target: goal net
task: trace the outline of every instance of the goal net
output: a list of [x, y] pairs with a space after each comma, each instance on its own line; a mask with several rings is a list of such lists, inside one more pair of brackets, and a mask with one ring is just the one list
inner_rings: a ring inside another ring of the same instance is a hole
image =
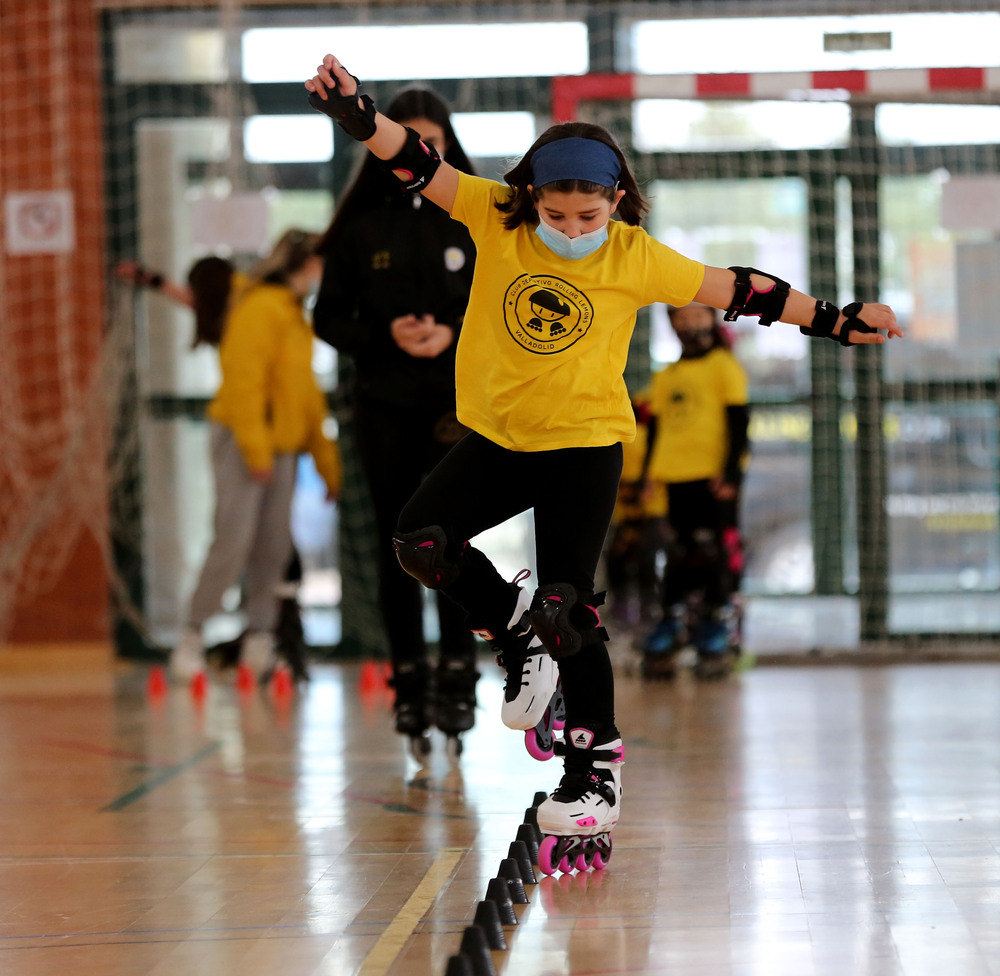
[[[498, 178], [548, 124], [573, 118], [605, 124], [625, 146], [652, 206], [648, 230], [675, 249], [712, 265], [761, 267], [829, 301], [883, 301], [893, 306], [908, 336], [883, 348], [851, 350], [806, 340], [794, 327], [736, 324], [733, 347], [750, 375], [752, 456], [742, 498], [749, 634], [761, 650], [856, 646], [860, 642], [945, 637], [983, 647], [1000, 632], [997, 431], [1000, 168], [1000, 15], [986, 2], [957, 3], [940, 13], [902, 2], [824, 5], [772, 3], [587, 3], [310, 5], [105, 2], [92, 25], [101, 69], [101, 186], [108, 281], [107, 321], [101, 348], [76, 348], [68, 319], [47, 336], [28, 335], [9, 288], [0, 300], [0, 335], [17, 356], [0, 356], [0, 639], [22, 602], [43, 597], [84, 529], [103, 541], [122, 642], [169, 647], [209, 541], [212, 497], [204, 410], [219, 380], [215, 353], [190, 350], [191, 312], [115, 279], [116, 262], [132, 258], [180, 280], [197, 257], [217, 253], [245, 266], [288, 226], [324, 230], [356, 161], [357, 147], [306, 105], [302, 83], [327, 50], [340, 55], [380, 104], [411, 83], [430, 86], [451, 101], [459, 137], [481, 175]], [[338, 508], [324, 506], [319, 478], [303, 461], [292, 524], [306, 570], [302, 594], [311, 642], [366, 654], [385, 653], [376, 610], [372, 521], [350, 422], [352, 363], [317, 343], [315, 367], [334, 405], [348, 479]], [[679, 353], [663, 307], [641, 312], [626, 379], [635, 393]], [[508, 576], [532, 563], [530, 522], [522, 519], [495, 531], [489, 543]], [[13, 145], [24, 187], [34, 158], [26, 103], [3, 109], [29, 133]], [[4, 276], [30, 295], [34, 265], [12, 249], [9, 210]], [[97, 444], [109, 460], [100, 470], [78, 461]], [[232, 613], [217, 622], [219, 637], [239, 625]], [[38, 23], [38, 37], [57, 36], [55, 23]]]

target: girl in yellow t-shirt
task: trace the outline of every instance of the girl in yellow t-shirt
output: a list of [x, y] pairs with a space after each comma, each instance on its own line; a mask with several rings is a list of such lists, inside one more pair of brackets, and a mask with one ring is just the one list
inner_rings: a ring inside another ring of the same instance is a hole
[[[700, 677], [722, 677], [732, 666], [730, 626], [733, 596], [738, 588], [743, 563], [738, 528], [739, 490], [748, 453], [747, 376], [731, 350], [714, 308], [695, 304], [669, 310], [670, 320], [681, 345], [681, 358], [656, 374], [642, 399], [652, 415], [646, 471], [647, 491], [666, 489], [669, 532], [666, 567], [661, 593], [663, 618], [643, 643], [644, 673], [673, 674], [673, 656], [688, 636], [699, 654], [695, 672]], [[695, 614], [688, 627], [688, 609]]]
[[281, 657], [288, 663], [296, 679], [306, 677], [297, 600], [281, 582], [296, 583], [302, 573], [289, 531], [297, 454], [309, 451], [332, 499], [340, 489], [339, 449], [322, 431], [327, 405], [311, 369], [313, 332], [303, 313], [303, 299], [318, 283], [322, 268], [318, 234], [292, 228], [286, 231], [248, 276], [224, 259], [212, 256], [194, 262], [183, 284], [129, 261], [117, 268], [118, 276], [191, 308], [196, 316], [192, 348], [205, 344], [219, 349], [223, 383], [208, 409], [216, 500], [213, 540], [189, 606], [181, 638], [170, 654], [170, 671], [177, 680], [188, 680], [204, 669], [205, 657], [201, 631], [204, 621], [219, 610], [223, 593], [242, 576], [247, 629], [238, 639], [211, 649], [223, 659], [239, 656], [259, 678], [268, 677]]
[[[709, 269], [654, 240], [639, 225], [647, 207], [621, 149], [605, 129], [577, 122], [553, 126], [540, 136], [501, 184], [460, 173], [410, 130], [381, 115], [334, 55], [326, 55], [307, 85], [311, 103], [366, 146], [408, 189], [420, 192], [467, 226], [477, 249], [477, 265], [456, 358], [457, 419], [471, 429], [430, 474], [400, 514], [394, 542], [401, 567], [429, 587], [441, 590], [465, 609], [473, 628], [493, 644], [507, 673], [502, 717], [506, 725], [530, 731], [544, 717], [558, 677], [565, 700], [564, 775], [556, 791], [536, 808], [542, 838], [538, 864], [544, 873], [603, 866], [611, 852], [610, 831], [620, 818], [623, 742], [615, 722], [613, 674], [593, 581], [614, 506], [622, 461], [622, 441], [635, 438], [635, 419], [622, 374], [638, 308], [656, 301], [682, 305], [694, 300], [770, 322], [780, 317], [820, 335], [866, 342], [886, 340], [872, 326], [898, 333], [892, 310], [879, 305], [849, 307], [844, 313], [753, 269]], [[533, 595], [502, 578], [485, 554], [467, 540], [526, 509], [534, 509], [539, 587]], [[539, 757], [551, 755], [549, 743], [528, 736]]]

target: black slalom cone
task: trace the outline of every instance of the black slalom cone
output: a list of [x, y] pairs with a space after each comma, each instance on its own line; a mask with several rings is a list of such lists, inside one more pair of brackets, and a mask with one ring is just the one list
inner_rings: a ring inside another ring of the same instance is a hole
[[518, 924], [517, 918], [506, 879], [497, 877], [490, 880], [487, 891], [487, 899], [496, 903], [502, 925], [514, 925]]
[[525, 810], [523, 823], [529, 824], [535, 833], [536, 843], [540, 844], [542, 839], [543, 835], [538, 826], [537, 817], [537, 811], [535, 807], [530, 807]]
[[471, 961], [464, 953], [458, 953], [449, 958], [445, 974], [445, 976], [477, 976]]
[[516, 837], [518, 842], [523, 842], [527, 850], [528, 856], [532, 864], [538, 864], [539, 848], [539, 841], [536, 834], [535, 829], [532, 825], [526, 823], [519, 826]]
[[498, 876], [506, 880], [509, 887], [511, 899], [514, 904], [527, 904], [528, 900], [517, 862], [514, 858], [506, 858], [501, 863]]
[[538, 883], [533, 868], [528, 848], [525, 842], [521, 840], [515, 840], [509, 844], [508, 858], [514, 859], [517, 863], [522, 883], [534, 885]]
[[508, 948], [501, 922], [500, 915], [497, 905], [494, 901], [485, 900], [478, 902], [473, 923], [483, 929], [490, 949], [499, 950], [504, 950]]
[[459, 954], [467, 956], [472, 963], [474, 976], [497, 976], [489, 948], [486, 935], [477, 924], [464, 928]]
[[548, 794], [543, 791], [536, 791], [531, 806], [537, 808], [542, 802], [548, 798]]

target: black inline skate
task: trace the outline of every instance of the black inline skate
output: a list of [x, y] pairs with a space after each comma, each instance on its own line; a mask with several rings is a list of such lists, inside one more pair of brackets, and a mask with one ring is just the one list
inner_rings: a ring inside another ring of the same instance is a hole
[[671, 680], [676, 676], [677, 670], [676, 658], [685, 645], [686, 635], [685, 606], [677, 605], [665, 612], [661, 621], [643, 641], [641, 645], [642, 662], [641, 673], [643, 678], [654, 680]]
[[694, 671], [696, 678], [707, 681], [721, 680], [731, 674], [742, 651], [742, 604], [735, 600], [726, 606], [703, 613], [692, 626], [692, 639], [697, 655]]
[[408, 738], [409, 752], [418, 763], [424, 763], [430, 753], [431, 743], [428, 730], [432, 722], [429, 705], [428, 672], [426, 663], [422, 661], [394, 662], [391, 684], [395, 691], [394, 711], [396, 732]]
[[474, 727], [476, 705], [476, 683], [479, 677], [474, 660], [456, 659], [440, 661], [437, 669], [434, 696], [434, 725], [447, 736], [447, 748], [449, 759], [455, 760], [462, 754], [463, 746], [461, 735]]

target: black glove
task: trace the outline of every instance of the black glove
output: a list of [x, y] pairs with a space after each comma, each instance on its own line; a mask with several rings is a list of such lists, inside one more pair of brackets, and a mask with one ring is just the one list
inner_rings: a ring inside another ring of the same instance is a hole
[[[311, 107], [333, 119], [350, 137], [362, 142], [367, 141], [375, 134], [376, 128], [375, 116], [377, 111], [371, 98], [361, 93], [361, 83], [356, 76], [351, 75], [358, 87], [356, 92], [346, 96], [341, 92], [334, 76], [334, 87], [327, 86], [328, 97], [325, 101], [315, 92], [309, 92], [308, 100]], [[358, 106], [359, 97], [363, 107]]]

